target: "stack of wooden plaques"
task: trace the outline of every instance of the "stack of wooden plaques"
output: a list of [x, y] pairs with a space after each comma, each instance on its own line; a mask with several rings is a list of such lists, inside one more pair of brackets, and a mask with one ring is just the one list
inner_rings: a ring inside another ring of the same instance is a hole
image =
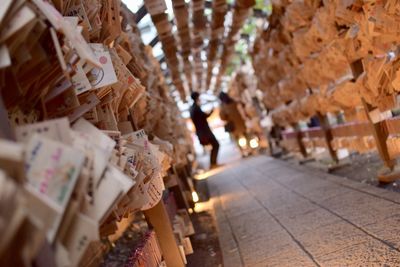
[[203, 91], [203, 78], [204, 72], [203, 61], [201, 55], [203, 48], [204, 43], [203, 41], [206, 34], [207, 24], [207, 19], [204, 14], [205, 0], [192, 0], [191, 10], [192, 20], [193, 23], [191, 29], [192, 37], [192, 41], [193, 39], [191, 50], [192, 48], [193, 66], [194, 73], [196, 80], [196, 87], [195, 87], [197, 91]]
[[179, 38], [179, 43], [180, 53], [182, 57], [183, 63], [183, 70], [185, 74], [187, 83], [188, 83], [188, 88], [192, 88], [193, 84], [192, 80], [192, 65], [189, 57], [191, 54], [191, 37], [190, 30], [188, 4], [183, 0], [173, 1], [173, 7]]
[[252, 11], [252, 7], [255, 5], [255, 1], [249, 0], [251, 1], [245, 0], [236, 1], [232, 14], [232, 23], [227, 31], [227, 35], [224, 41], [222, 53], [220, 59], [219, 72], [217, 76], [214, 90], [218, 92], [221, 90], [220, 86], [222, 79], [223, 75], [224, 75], [234, 51], [235, 45], [238, 39], [238, 34], [240, 30], [244, 24], [246, 20]]
[[260, 139], [260, 145], [264, 147], [267, 146], [262, 127], [260, 123], [262, 116], [262, 108], [258, 104], [258, 97], [257, 93], [256, 80], [254, 76], [248, 72], [248, 68], [244, 67], [233, 74], [232, 79], [228, 87], [228, 91], [229, 96], [233, 98], [237, 104], [238, 111], [241, 115], [246, 127], [246, 131], [250, 134], [256, 134]]
[[[2, 121], [1, 136], [8, 136], [10, 140], [0, 139], [0, 232], [4, 237], [0, 243], [0, 266], [30, 266], [33, 260], [39, 261], [43, 252], [47, 260], [43, 266], [54, 266], [49, 261], [53, 261], [59, 266], [77, 266], [93, 258], [104, 248], [100, 240], [110, 240], [123, 231], [121, 222], [130, 218], [138, 211], [147, 211], [159, 204], [165, 187], [163, 181], [172, 166], [185, 166], [193, 150], [190, 135], [175, 103], [171, 97], [163, 78], [159, 64], [152, 54], [151, 48], [144, 46], [134, 20], [134, 15], [117, 0], [53, 1], [36, 0], [22, 1], [5, 1], [0, 8], [0, 69], [1, 115], [8, 114], [9, 122]], [[161, 13], [165, 8], [152, 1], [147, 10], [154, 16], [161, 19], [156, 27], [165, 32], [160, 38], [170, 48], [177, 48], [171, 40], [170, 29]], [[175, 50], [166, 50], [169, 64], [177, 65]]]
[[[354, 129], [353, 135], [346, 136], [352, 142], [336, 141], [335, 146], [340, 147], [340, 143], [347, 143], [351, 147], [361, 151], [369, 150], [376, 144], [382, 158], [387, 166], [393, 168], [395, 155], [399, 154], [396, 143], [400, 140], [387, 130], [391, 115], [390, 110], [398, 106], [397, 98], [399, 89], [399, 66], [398, 49], [399, 41], [398, 28], [395, 22], [399, 19], [397, 3], [393, 1], [376, 2], [360, 1], [334, 1], [322, 2], [318, 0], [304, 1], [274, 1], [273, 13], [269, 19], [269, 28], [259, 31], [254, 45], [252, 55], [259, 88], [264, 92], [264, 103], [268, 108], [273, 110], [272, 115], [275, 123], [284, 126], [292, 126], [303, 120], [330, 113], [337, 115], [344, 112], [347, 122], [362, 122], [369, 121], [372, 132], [366, 138], [361, 128]], [[361, 136], [364, 141], [360, 143], [356, 138]], [[332, 136], [328, 130], [326, 137]], [[371, 141], [372, 135], [375, 142]]]
[[[327, 99], [331, 106], [338, 106], [337, 110], [351, 109], [361, 105], [361, 98], [364, 98], [366, 102], [384, 111], [395, 106], [395, 101], [392, 96], [396, 91], [396, 74], [398, 67], [397, 60], [391, 56], [387, 56], [388, 51], [395, 51], [394, 46], [399, 41], [394, 35], [395, 29], [389, 30], [387, 24], [391, 20], [396, 19], [396, 15], [390, 11], [391, 5], [361, 3], [357, 1], [328, 3], [319, 8], [319, 1], [296, 1], [291, 3], [277, 2], [270, 20], [272, 25], [258, 36], [253, 50], [254, 67], [259, 78], [259, 85], [265, 92], [266, 105], [272, 108], [280, 105], [268, 99], [272, 98], [283, 103], [297, 99], [309, 94], [316, 94]], [[319, 110], [317, 104], [313, 109], [325, 113], [332, 108]], [[294, 89], [287, 84], [297, 84]]]
[[215, 59], [217, 58], [220, 45], [222, 44], [221, 39], [223, 38], [225, 29], [224, 26], [225, 16], [228, 10], [228, 6], [225, 0], [214, 0], [212, 3], [212, 10], [213, 10], [210, 29], [211, 32], [208, 47], [208, 53], [207, 58], [208, 64], [206, 80], [206, 88], [210, 87], [212, 76], [212, 72], [215, 65]]
[[151, 16], [153, 22], [157, 30], [159, 38], [162, 44], [162, 49], [163, 49], [167, 65], [171, 76], [172, 82], [179, 93], [182, 100], [186, 100], [186, 91], [181, 75], [181, 60], [178, 54], [178, 48], [176, 39], [172, 31], [172, 25], [168, 18], [168, 14], [165, 13], [167, 9], [166, 5], [164, 0], [146, 0], [144, 2], [147, 9]]

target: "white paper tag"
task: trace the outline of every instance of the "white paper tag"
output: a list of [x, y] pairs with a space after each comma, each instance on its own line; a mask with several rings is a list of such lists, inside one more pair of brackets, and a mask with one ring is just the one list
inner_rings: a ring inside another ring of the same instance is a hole
[[89, 111], [95, 107], [100, 103], [100, 100], [95, 93], [91, 93], [86, 97], [85, 101], [81, 103], [81, 105], [77, 107], [70, 111], [67, 115], [70, 121], [73, 122], [82, 117], [85, 113]]
[[69, 230], [67, 237], [65, 241], [65, 245], [69, 253], [69, 258], [71, 261], [71, 266], [78, 266], [79, 263], [87, 247], [91, 241], [99, 240], [100, 238], [98, 232], [99, 224], [95, 221], [82, 214], [77, 214]]
[[51, 4], [46, 1], [42, 0], [32, 0], [36, 5], [43, 13], [50, 22], [54, 28], [63, 33], [71, 43], [73, 47], [76, 51], [80, 58], [84, 61], [93, 65], [93, 66], [100, 67], [101, 65], [88, 44], [85, 40], [82, 35], [70, 22], [65, 20], [61, 14]]
[[69, 200], [71, 194], [84, 161], [84, 156], [77, 150], [58, 142], [53, 141], [44, 137], [34, 134], [27, 144], [26, 151], [26, 174], [29, 185], [41, 198], [48, 202], [60, 212], [64, 210]]
[[72, 78], [72, 83], [76, 92], [77, 95], [81, 94], [88, 91], [92, 89], [92, 86], [83, 70], [81, 65], [79, 63], [76, 67], [76, 73]]
[[26, 142], [30, 139], [33, 134], [37, 133], [41, 135], [54, 141], [58, 141], [67, 144], [72, 144], [72, 140], [70, 134], [70, 129], [69, 122], [67, 118], [63, 118], [59, 119], [49, 120], [33, 124], [29, 124], [15, 127], [15, 131], [16, 137], [19, 142]]
[[4, 45], [0, 45], [0, 69], [8, 67], [11, 65], [11, 59], [7, 46], [3, 44]]
[[113, 166], [109, 165], [106, 170], [100, 182], [99, 186], [95, 188], [94, 195], [94, 199], [93, 203], [86, 203], [84, 207], [84, 211], [86, 215], [95, 220], [99, 222], [103, 221], [106, 217], [111, 211], [114, 205], [116, 205], [120, 197], [124, 195], [134, 186], [135, 182]]
[[79, 173], [83, 165], [84, 157], [80, 151], [69, 147], [61, 143], [53, 141], [38, 135], [34, 134], [27, 144], [25, 157], [26, 165], [26, 175], [28, 182], [26, 186], [27, 190], [36, 196], [56, 211], [60, 215], [52, 228], [48, 233], [48, 237], [51, 242], [53, 241], [58, 228], [61, 222], [62, 215], [65, 211], [67, 205], [78, 178]]
[[192, 254], [194, 252], [193, 249], [191, 242], [189, 237], [187, 237], [183, 239], [183, 245], [185, 252], [186, 255]]
[[64, 92], [73, 86], [69, 79], [62, 78], [64, 79], [59, 80], [55, 86], [48, 92], [45, 98], [45, 102], [47, 102], [51, 100]]
[[142, 128], [141, 130], [124, 135], [121, 137], [129, 143], [141, 146], [142, 147], [144, 147], [146, 142], [148, 141], [148, 137], [144, 130]]
[[8, 10], [13, 2], [13, 0], [3, 0], [1, 5], [0, 6], [0, 25], [2, 21], [4, 17], [5, 17]]
[[7, 27], [1, 28], [3, 29], [0, 33], [0, 41], [3, 41], [10, 37], [18, 31], [34, 20], [36, 16], [34, 12], [26, 5], [24, 5], [15, 15], [8, 23]]
[[[81, 138], [81, 141], [86, 140], [85, 144], [81, 144], [84, 146], [88, 146], [93, 149], [94, 157], [94, 167], [93, 174], [96, 184], [100, 179], [106, 167], [112, 151], [116, 144], [116, 142], [93, 125], [84, 119], [79, 119], [73, 126], [73, 128]], [[75, 141], [80, 142], [78, 139]]]
[[96, 89], [114, 84], [118, 82], [118, 81], [113, 65], [110, 54], [106, 47], [102, 44], [91, 43], [90, 45], [96, 57], [101, 64], [101, 68], [95, 68], [91, 71], [91, 75], [95, 78], [91, 82], [92, 86]]
[[79, 4], [74, 6], [68, 9], [67, 14], [70, 16], [78, 16], [84, 23], [87, 27], [90, 32], [92, 29], [90, 22], [87, 16], [86, 12], [82, 3]]
[[141, 210], [145, 210], [149, 209], [153, 207], [161, 200], [163, 191], [165, 187], [164, 186], [163, 180], [158, 174], [157, 176], [152, 178], [148, 187], [147, 192], [148, 198], [148, 202], [143, 206]]
[[136, 178], [136, 185], [131, 197], [134, 197], [129, 205], [129, 207], [132, 212], [141, 210], [141, 209], [144, 205], [150, 201], [149, 195], [147, 193], [149, 185], [149, 183], [145, 183], [145, 181], [144, 181], [146, 177], [142, 172], [139, 172]]

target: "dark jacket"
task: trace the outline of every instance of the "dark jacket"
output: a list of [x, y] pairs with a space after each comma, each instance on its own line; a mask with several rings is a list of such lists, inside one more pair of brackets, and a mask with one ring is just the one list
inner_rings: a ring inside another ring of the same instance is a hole
[[198, 105], [194, 103], [191, 107], [190, 110], [190, 115], [194, 125], [196, 129], [196, 133], [198, 137], [201, 144], [204, 145], [209, 144], [211, 139], [215, 137], [214, 136], [208, 124], [207, 119], [211, 114], [204, 113]]
[[220, 108], [220, 118], [228, 123], [232, 124], [233, 126], [232, 134], [236, 137], [244, 136], [246, 132], [246, 128], [245, 123], [237, 107], [237, 103], [233, 101], [229, 103], [226, 103], [222, 102]]

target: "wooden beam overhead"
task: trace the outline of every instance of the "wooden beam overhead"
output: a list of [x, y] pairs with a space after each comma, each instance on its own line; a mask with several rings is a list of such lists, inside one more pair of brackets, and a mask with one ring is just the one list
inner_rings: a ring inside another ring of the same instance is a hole
[[149, 45], [152, 47], [154, 47], [159, 41], [159, 36], [157, 35], [150, 41]]
[[138, 23], [139, 23], [144, 16], [148, 13], [146, 8], [144, 4], [143, 4], [136, 13], [135, 16], [136, 14], [135, 22]]

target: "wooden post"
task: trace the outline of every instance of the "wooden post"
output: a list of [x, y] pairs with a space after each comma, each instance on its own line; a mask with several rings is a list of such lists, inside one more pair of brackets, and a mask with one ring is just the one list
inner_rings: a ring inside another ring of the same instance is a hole
[[169, 176], [169, 181], [171, 181], [171, 185], [168, 185], [168, 189], [172, 192], [173, 192], [174, 196], [178, 209], [185, 209], [187, 210], [194, 207], [194, 205], [189, 205], [189, 202], [186, 196], [185, 197], [185, 193], [188, 190], [184, 190], [183, 187], [181, 179], [179, 178], [179, 174], [175, 172], [175, 169], [173, 169], [173, 175]]
[[11, 127], [10, 122], [8, 118], [8, 113], [3, 101], [1, 94], [0, 95], [0, 122], [1, 120], [0, 129], [0, 138], [11, 140], [15, 141], [15, 138], [14, 133]]
[[182, 195], [184, 202], [185, 200], [185, 204], [186, 210], [190, 208], [194, 209], [195, 205], [195, 203], [192, 198], [191, 192], [196, 191], [196, 180], [192, 178], [192, 177], [185, 166], [181, 166], [180, 168], [176, 169], [175, 169], [177, 177], [178, 185], [180, 189], [179, 191], [180, 195]]
[[128, 109], [128, 114], [129, 112], [128, 118], [131, 123], [133, 129], [136, 131], [138, 130], [138, 128], [135, 123], [134, 121], [133, 114], [133, 113], [131, 109]]
[[333, 139], [332, 133], [330, 127], [329, 121], [327, 116], [325, 115], [323, 115], [319, 112], [317, 112], [317, 115], [320, 122], [321, 129], [323, 130], [329, 153], [333, 161], [335, 161], [335, 163], [338, 163], [339, 162], [336, 151], [332, 148], [332, 146], [331, 142]]
[[305, 147], [302, 141], [302, 137], [300, 129], [297, 122], [291, 125], [295, 129], [296, 133], [296, 137], [297, 141], [300, 151], [300, 152], [304, 158], [307, 158], [307, 152]]
[[185, 265], [181, 256], [179, 248], [174, 235], [172, 225], [167, 213], [164, 203], [161, 199], [154, 207], [148, 210], [144, 211], [146, 217], [148, 222], [152, 225], [156, 233], [161, 249], [163, 257], [166, 263], [167, 267], [181, 267], [185, 266]]
[[191, 178], [190, 177], [186, 175], [186, 172], [184, 166], [179, 166], [173, 165], [172, 167], [173, 173], [177, 175], [184, 190], [189, 190], [190, 192], [193, 188], [191, 187], [189, 181], [187, 180]]
[[391, 170], [393, 170], [396, 164], [396, 161], [391, 159], [389, 155], [386, 140], [388, 138], [388, 134], [384, 127], [383, 126], [382, 122], [374, 123], [373, 122], [369, 114], [370, 111], [372, 111], [373, 107], [367, 103], [363, 98], [362, 102], [369, 121], [373, 132], [373, 134], [377, 148], [381, 158], [383, 161], [385, 166], [389, 168]]

